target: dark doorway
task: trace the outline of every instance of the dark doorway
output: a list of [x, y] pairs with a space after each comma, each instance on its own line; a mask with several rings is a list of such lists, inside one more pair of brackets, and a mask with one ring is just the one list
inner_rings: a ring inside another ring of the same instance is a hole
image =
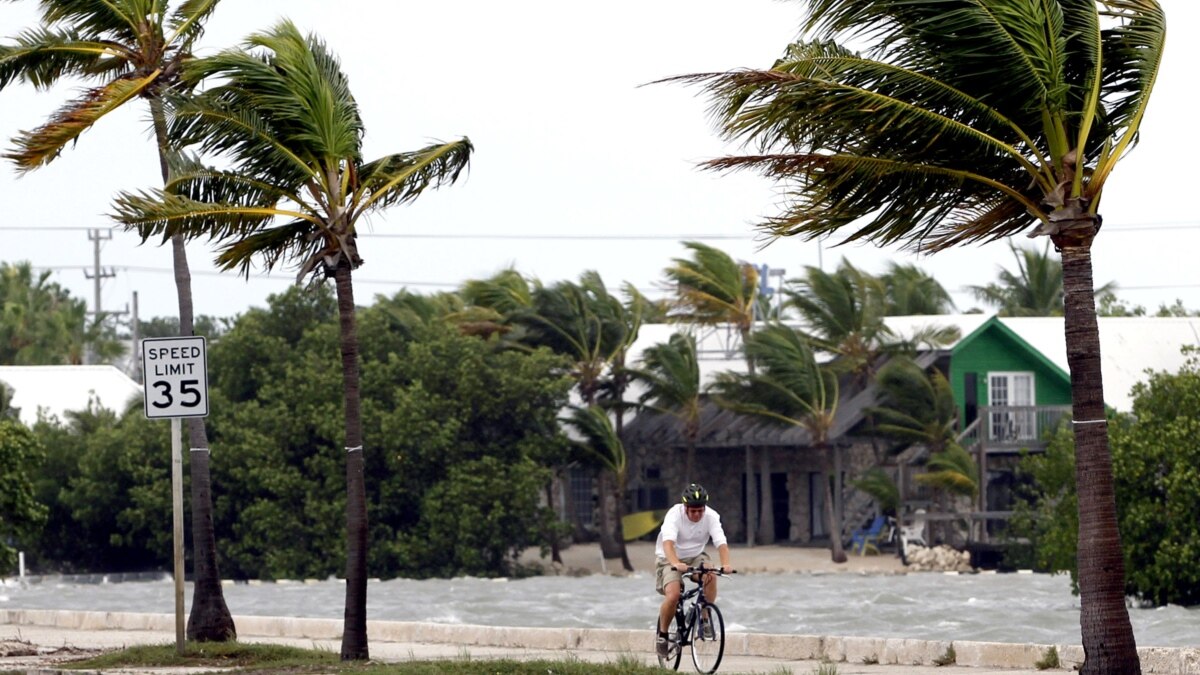
[[773, 500], [772, 506], [774, 519], [774, 538], [776, 542], [785, 542], [790, 539], [791, 529], [789, 514], [789, 501], [787, 473], [771, 473], [771, 484]]

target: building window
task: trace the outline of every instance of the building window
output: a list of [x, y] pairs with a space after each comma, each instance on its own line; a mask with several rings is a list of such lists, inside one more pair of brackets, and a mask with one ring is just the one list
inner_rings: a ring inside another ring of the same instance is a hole
[[991, 411], [989, 422], [989, 439], [995, 441], [1015, 441], [1036, 440], [1036, 419], [1034, 381], [1034, 375], [1030, 372], [993, 372], [988, 374], [988, 400]]
[[595, 474], [590, 468], [580, 467], [574, 467], [569, 471], [570, 483], [570, 493], [575, 512], [577, 523], [585, 527], [592, 527], [595, 523], [595, 511], [596, 507], [595, 490]]

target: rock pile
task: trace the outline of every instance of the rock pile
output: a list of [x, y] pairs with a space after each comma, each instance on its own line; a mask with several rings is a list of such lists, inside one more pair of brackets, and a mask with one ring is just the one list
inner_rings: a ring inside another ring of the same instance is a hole
[[909, 571], [940, 571], [973, 572], [968, 551], [959, 551], [945, 545], [930, 548], [913, 544], [906, 547], [905, 556]]

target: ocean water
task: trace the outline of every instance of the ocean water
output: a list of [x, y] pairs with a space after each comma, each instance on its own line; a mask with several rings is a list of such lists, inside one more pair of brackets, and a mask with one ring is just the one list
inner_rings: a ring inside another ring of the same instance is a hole
[[[1071, 594], [1068, 576], [1037, 574], [935, 574], [862, 575], [838, 574], [747, 574], [721, 579], [718, 598], [728, 631], [1053, 644], [1079, 644], [1079, 599]], [[472, 578], [372, 581], [367, 588], [369, 619], [501, 626], [650, 628], [659, 604], [652, 574], [640, 573], [631, 576], [537, 577], [517, 580]], [[0, 609], [61, 609], [125, 612], [173, 613], [173, 581], [165, 580], [86, 583], [46, 577], [35, 583], [9, 580], [0, 589]], [[233, 614], [330, 618], [344, 616], [344, 583], [332, 581], [231, 584], [224, 587], [227, 604]], [[1170, 606], [1153, 609], [1130, 608], [1138, 646], [1200, 646], [1200, 610]], [[184, 597], [190, 604], [190, 584]]]

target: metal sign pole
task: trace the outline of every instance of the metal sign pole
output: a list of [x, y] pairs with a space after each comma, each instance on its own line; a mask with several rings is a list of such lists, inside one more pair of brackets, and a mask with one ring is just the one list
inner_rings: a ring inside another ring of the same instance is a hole
[[176, 651], [179, 656], [184, 654], [185, 633], [184, 614], [184, 552], [182, 486], [182, 466], [181, 419], [174, 416], [171, 420], [172, 450], [172, 473], [174, 569], [175, 611]]

